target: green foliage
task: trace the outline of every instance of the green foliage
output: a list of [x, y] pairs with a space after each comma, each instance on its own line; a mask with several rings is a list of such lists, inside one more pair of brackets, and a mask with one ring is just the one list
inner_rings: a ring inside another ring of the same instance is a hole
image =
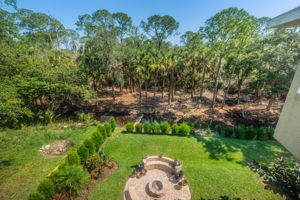
[[59, 170], [55, 177], [55, 184], [59, 192], [66, 195], [69, 199], [70, 199], [75, 196], [79, 193], [82, 188], [83, 190], [84, 185], [88, 183], [89, 177], [88, 173], [85, 172], [80, 166], [76, 165], [70, 165], [72, 166], [67, 166]]
[[239, 139], [244, 139], [246, 134], [247, 128], [243, 125], [239, 125], [234, 129], [235, 137]]
[[173, 124], [171, 127], [172, 133], [174, 135], [179, 135], [179, 126], [177, 124]]
[[46, 200], [43, 194], [39, 193], [40, 192], [37, 192], [29, 194], [28, 198], [26, 199], [29, 200]]
[[137, 124], [135, 127], [135, 131], [138, 133], [142, 133], [143, 131], [143, 124], [141, 123]]
[[167, 122], [161, 122], [160, 124], [160, 128], [162, 133], [169, 134], [171, 128], [169, 123]]
[[92, 139], [95, 145], [96, 150], [97, 152], [100, 146], [103, 142], [103, 138], [98, 128], [97, 130], [93, 132], [92, 137]]
[[106, 129], [103, 125], [99, 125], [98, 127], [98, 131], [99, 131], [103, 138], [103, 141], [105, 141], [105, 140], [108, 136]]
[[246, 135], [245, 138], [249, 140], [255, 140], [257, 137], [257, 130], [256, 129], [252, 127], [248, 127], [246, 131]]
[[104, 126], [106, 130], [107, 136], [108, 137], [110, 137], [112, 132], [111, 124], [109, 123], [105, 123]]
[[260, 173], [258, 174], [265, 180], [267, 184], [272, 185], [274, 185], [282, 190], [286, 195], [288, 197], [292, 199], [298, 199], [300, 195], [300, 179], [299, 166], [288, 165], [284, 158], [280, 157], [282, 158], [277, 158], [275, 163], [271, 166], [266, 166], [254, 161], [248, 164], [253, 171]]
[[155, 133], [153, 134], [157, 133], [155, 134], [160, 133], [161, 129], [160, 131], [160, 125], [157, 121], [153, 121], [155, 122], [151, 123], [151, 133]]
[[84, 167], [90, 172], [98, 167], [102, 166], [101, 165], [101, 163], [100, 156], [97, 154], [95, 154], [93, 155], [87, 159], [85, 164]]
[[67, 155], [66, 159], [66, 163], [69, 165], [79, 165], [80, 163], [80, 158], [78, 154], [76, 153], [78, 152], [71, 152]]
[[109, 120], [109, 124], [110, 122], [112, 132], [114, 132], [115, 129], [117, 124], [116, 119], [113, 117], [112, 116]]
[[50, 179], [44, 179], [39, 185], [37, 189], [39, 193], [40, 192], [44, 196], [46, 200], [48, 199], [52, 199], [55, 193], [55, 191], [56, 189], [54, 184], [52, 180]]
[[148, 122], [147, 122], [143, 123], [144, 134], [145, 133], [151, 133], [151, 124]]
[[83, 122], [90, 122], [93, 118], [90, 114], [86, 114], [83, 112], [79, 112], [81, 113], [77, 113], [78, 119]]
[[256, 128], [257, 134], [257, 139], [260, 140], [268, 140], [269, 138], [268, 132], [267, 128], [266, 128], [260, 127], [262, 128]]
[[126, 125], [126, 130], [128, 133], [132, 133], [134, 129], [134, 123], [130, 122], [129, 121]]
[[182, 123], [179, 127], [178, 134], [182, 136], [186, 136], [190, 135], [191, 129], [191, 128], [188, 124], [184, 123]]
[[87, 138], [88, 139], [85, 139], [84, 143], [83, 143], [85, 147], [89, 150], [89, 155], [90, 155], [94, 154], [96, 149], [95, 150], [95, 145], [93, 141], [91, 139]]
[[85, 162], [89, 156], [89, 149], [84, 145], [80, 145], [77, 150], [77, 154], [79, 155], [80, 159], [80, 160], [82, 164], [85, 163]]

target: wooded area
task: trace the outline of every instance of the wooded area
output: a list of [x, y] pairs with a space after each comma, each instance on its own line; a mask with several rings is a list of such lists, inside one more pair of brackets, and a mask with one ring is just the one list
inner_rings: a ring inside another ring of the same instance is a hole
[[[169, 104], [174, 100], [174, 92], [181, 90], [187, 93], [192, 97], [201, 96], [207, 89], [213, 93], [211, 108], [215, 107], [218, 93], [223, 93], [222, 105], [229, 99], [228, 94], [236, 94], [236, 104], [240, 99], [242, 93], [258, 100], [262, 98], [267, 98], [269, 103], [266, 109], [270, 109], [275, 99], [283, 99], [286, 95], [295, 70], [295, 65], [299, 63], [300, 57], [299, 47], [300, 43], [299, 30], [295, 28], [285, 29], [267, 29], [268, 18], [256, 18], [242, 9], [232, 7], [221, 11], [208, 19], [203, 27], [199, 27], [199, 31], [195, 32], [189, 31], [181, 35], [181, 44], [173, 44], [168, 41], [169, 37], [178, 34], [179, 23], [171, 16], [152, 15], [138, 25], [133, 24], [130, 16], [122, 12], [111, 13], [107, 10], [101, 9], [94, 12], [81, 15], [76, 23], [77, 30], [66, 29], [63, 24], [50, 15], [16, 7], [16, 2], [12, 0], [4, 0], [0, 5], [0, 83], [0, 127], [16, 128], [38, 122], [46, 123], [58, 118], [72, 115], [83, 110], [88, 101], [99, 94], [103, 89], [111, 88], [111, 98], [116, 99], [115, 90], [133, 92], [138, 91], [140, 103], [147, 105], [149, 89], [153, 90], [155, 95], [168, 99]], [[11, 12], [3, 8], [11, 5]]]

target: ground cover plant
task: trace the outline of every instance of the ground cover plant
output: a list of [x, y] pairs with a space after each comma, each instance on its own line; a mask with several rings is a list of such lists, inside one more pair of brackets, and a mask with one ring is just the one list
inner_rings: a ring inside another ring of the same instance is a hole
[[271, 190], [265, 189], [263, 184], [259, 180], [259, 176], [248, 167], [248, 163], [255, 159], [265, 164], [270, 164], [274, 162], [274, 158], [281, 156], [286, 156], [290, 161], [293, 157], [275, 141], [256, 141], [242, 140], [227, 138], [201, 137], [200, 136], [184, 137], [150, 134], [118, 134], [104, 146], [104, 151], [114, 160], [118, 163], [120, 167], [117, 172], [105, 181], [101, 182], [95, 187], [90, 196], [91, 200], [99, 199], [100, 195], [102, 199], [122, 199], [125, 183], [136, 165], [140, 163], [142, 154], [151, 155], [158, 155], [163, 154], [169, 157], [183, 161], [184, 174], [189, 183], [192, 194], [192, 199], [199, 200], [200, 198], [209, 199], [219, 199], [220, 196], [227, 196], [232, 198], [251, 199], [264, 199], [268, 200], [281, 199], [285, 199]]

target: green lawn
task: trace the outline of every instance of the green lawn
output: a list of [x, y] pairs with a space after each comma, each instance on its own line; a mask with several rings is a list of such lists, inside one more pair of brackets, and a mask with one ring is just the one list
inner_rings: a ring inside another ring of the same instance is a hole
[[192, 195], [192, 199], [199, 200], [200, 197], [205, 198], [216, 199], [224, 195], [234, 198], [238, 197], [242, 199], [284, 199], [270, 190], [264, 189], [264, 186], [259, 179], [258, 175], [250, 170], [246, 165], [250, 161], [254, 159], [269, 164], [273, 162], [275, 158], [283, 155], [291, 158], [290, 154], [283, 150], [277, 142], [273, 141], [252, 141], [222, 138], [216, 138], [206, 137], [202, 138], [190, 137], [183, 137], [160, 135], [125, 134], [117, 133], [109, 139], [104, 148], [106, 153], [119, 164], [119, 168], [116, 173], [104, 181], [97, 184], [90, 196], [90, 200], [97, 200], [101, 199], [108, 200], [122, 199], [123, 189], [128, 178], [133, 170], [133, 166], [141, 162], [141, 158], [142, 154], [155, 155], [163, 154], [169, 157], [182, 160], [184, 173], [189, 182]]
[[29, 193], [35, 191], [40, 181], [47, 176], [49, 172], [57, 166], [65, 157], [61, 156], [53, 158], [44, 158], [38, 151], [43, 144], [47, 144], [55, 140], [67, 139], [71, 141], [72, 145], [70, 150], [74, 148], [79, 143], [90, 134], [92, 127], [83, 127], [78, 129], [70, 127], [64, 127], [64, 124], [53, 124], [48, 126], [28, 127], [21, 130], [9, 130], [0, 132], [0, 200], [21, 200], [26, 199]]

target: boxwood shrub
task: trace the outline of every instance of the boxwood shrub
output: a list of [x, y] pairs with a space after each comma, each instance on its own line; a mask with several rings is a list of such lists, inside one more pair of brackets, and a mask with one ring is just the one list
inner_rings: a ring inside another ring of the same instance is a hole
[[161, 122], [160, 125], [161, 132], [167, 134], [170, 132], [170, 124], [167, 122]]
[[151, 124], [149, 122], [145, 122], [143, 125], [144, 133], [151, 133]]
[[156, 121], [154, 121], [151, 125], [151, 133], [157, 133], [155, 134], [160, 133], [161, 129], [160, 131], [160, 124]]
[[108, 136], [106, 129], [103, 125], [99, 125], [98, 128], [99, 131], [103, 138], [103, 142]]
[[172, 133], [174, 135], [179, 135], [179, 126], [177, 124], [173, 124], [171, 127]]
[[134, 123], [130, 122], [129, 121], [126, 125], [126, 130], [128, 133], [132, 133], [134, 129]]
[[142, 133], [143, 131], [143, 124], [141, 123], [137, 124], [135, 127], [135, 131], [138, 133]]
[[186, 136], [190, 135], [191, 129], [191, 127], [186, 123], [182, 123], [179, 127], [178, 133], [180, 134], [178, 135]]

